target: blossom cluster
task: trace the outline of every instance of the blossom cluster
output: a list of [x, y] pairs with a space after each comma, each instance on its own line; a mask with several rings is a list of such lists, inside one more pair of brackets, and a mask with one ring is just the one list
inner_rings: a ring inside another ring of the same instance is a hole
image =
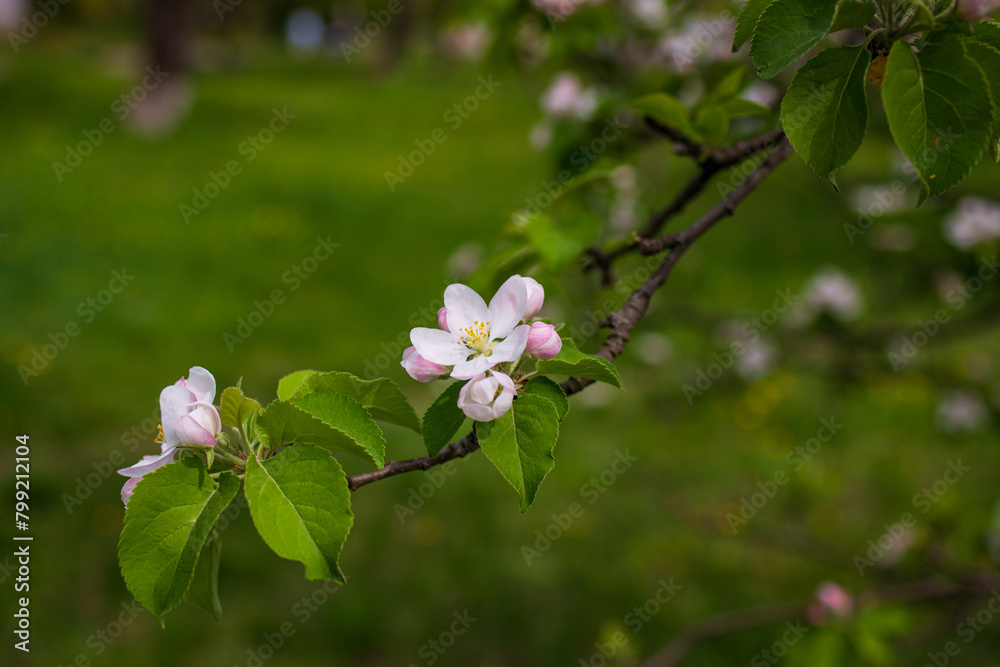
[[159, 398], [161, 417], [160, 434], [156, 441], [161, 444], [161, 454], [144, 456], [139, 462], [130, 467], [119, 470], [119, 474], [129, 478], [121, 490], [122, 503], [127, 504], [133, 490], [144, 475], [171, 462], [182, 447], [209, 449], [214, 447], [223, 429], [218, 409], [213, 405], [216, 390], [216, 382], [214, 376], [204, 368], [196, 366], [191, 368], [188, 376], [163, 389]]
[[458, 406], [470, 419], [483, 422], [497, 419], [509, 410], [517, 393], [517, 382], [512, 377], [523, 358], [547, 360], [556, 356], [562, 348], [562, 341], [552, 324], [534, 320], [544, 301], [544, 289], [535, 279], [514, 275], [503, 284], [488, 305], [475, 291], [463, 284], [452, 284], [445, 289], [444, 304], [438, 314], [438, 328], [416, 327], [410, 333], [411, 346], [404, 351], [401, 363], [411, 377], [423, 383], [446, 377], [469, 381], [460, 390]]

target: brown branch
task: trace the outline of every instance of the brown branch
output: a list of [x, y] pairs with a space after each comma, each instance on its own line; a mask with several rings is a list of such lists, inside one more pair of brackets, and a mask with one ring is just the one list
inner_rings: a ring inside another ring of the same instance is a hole
[[[642, 664], [642, 667], [672, 667], [678, 664], [702, 641], [748, 629], [797, 620], [815, 600], [802, 602], [766, 605], [725, 612], [698, 621], [690, 625], [674, 638], [664, 649]], [[861, 592], [855, 599], [858, 606], [867, 608], [892, 604], [903, 604], [930, 601], [949, 598], [977, 598], [990, 593], [1000, 584], [1000, 578], [984, 576], [972, 576], [953, 582], [934, 579], [921, 580], [901, 585]]]
[[[692, 244], [720, 220], [732, 214], [736, 206], [766, 178], [790, 153], [791, 147], [783, 136], [776, 148], [747, 179], [704, 216], [682, 232], [684, 236], [672, 247], [671, 251], [648, 280], [631, 295], [617, 312], [611, 314], [608, 319], [611, 329], [604, 343], [596, 354], [612, 362], [620, 355], [628, 341], [632, 330], [646, 312], [652, 296], [664, 283], [679, 259]], [[454, 459], [464, 457], [480, 448], [474, 430], [460, 440], [450, 444], [434, 457], [422, 457], [401, 461], [389, 461], [382, 470], [376, 470], [348, 477], [348, 487], [352, 490], [384, 478], [411, 471], [428, 469]], [[579, 392], [594, 381], [577, 377], [571, 377], [561, 385], [568, 396]]]

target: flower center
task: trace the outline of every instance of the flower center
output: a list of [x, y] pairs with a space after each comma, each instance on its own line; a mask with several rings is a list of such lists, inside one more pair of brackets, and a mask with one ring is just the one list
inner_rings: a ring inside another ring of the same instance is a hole
[[162, 425], [158, 425], [158, 434], [154, 442], [156, 444], [165, 443], [165, 436], [162, 429]]
[[483, 356], [488, 357], [492, 355], [493, 349], [493, 344], [490, 339], [490, 321], [484, 322], [475, 321], [472, 325], [460, 330], [459, 344]]

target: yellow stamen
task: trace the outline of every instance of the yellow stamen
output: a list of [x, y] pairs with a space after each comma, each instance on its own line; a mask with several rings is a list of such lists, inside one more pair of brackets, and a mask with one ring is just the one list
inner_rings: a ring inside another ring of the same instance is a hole
[[158, 434], [154, 442], [157, 444], [165, 442], [165, 436], [162, 429], [162, 425], [158, 424], [157, 429], [158, 427]]
[[484, 322], [474, 321], [472, 325], [460, 330], [459, 344], [484, 356], [491, 356], [493, 346], [490, 340], [490, 321]]

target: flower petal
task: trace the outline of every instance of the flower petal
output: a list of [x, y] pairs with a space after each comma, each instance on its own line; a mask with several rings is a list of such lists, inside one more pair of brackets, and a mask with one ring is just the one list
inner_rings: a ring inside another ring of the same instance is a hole
[[197, 401], [210, 403], [214, 401], [216, 390], [216, 382], [214, 376], [204, 368], [199, 366], [190, 368], [186, 386], [191, 392], [195, 394]]
[[498, 382], [494, 377], [484, 378], [483, 379], [470, 381], [469, 399], [474, 402], [485, 405], [492, 403], [498, 386]]
[[478, 355], [469, 360], [455, 364], [451, 377], [464, 380], [471, 378], [490, 369], [502, 360], [497, 358], [495, 353], [489, 357]]
[[135, 487], [141, 479], [141, 477], [135, 477], [128, 479], [121, 489], [121, 499], [124, 505], [127, 507], [128, 502]]
[[462, 409], [466, 416], [475, 421], [484, 422], [492, 421], [496, 418], [494, 411], [491, 407], [473, 403], [465, 405]]
[[500, 288], [490, 302], [488, 319], [491, 323], [491, 338], [495, 339], [507, 336], [523, 317], [527, 302], [527, 290], [523, 277], [516, 275], [508, 279]]
[[456, 283], [448, 286], [444, 294], [444, 302], [448, 312], [447, 321], [449, 328], [453, 333], [471, 326], [475, 321], [484, 322], [490, 320], [490, 312], [481, 296], [473, 290], [465, 285]]
[[181, 445], [208, 447], [214, 447], [216, 443], [216, 439], [214, 435], [207, 430], [189, 415], [186, 415], [176, 422], [176, 432]]
[[197, 403], [192, 411], [188, 416], [210, 433], [214, 435], [221, 433], [222, 429], [221, 419], [218, 411], [213, 405], [204, 403]]
[[464, 362], [470, 353], [468, 349], [460, 345], [455, 334], [441, 330], [422, 327], [418, 327], [411, 330], [410, 339], [418, 354], [426, 360], [443, 365], [453, 365], [460, 362]]
[[467, 404], [469, 403], [469, 392], [474, 385], [485, 377], [485, 373], [481, 373], [469, 379], [471, 380], [461, 387], [456, 405], [461, 409]]
[[118, 474], [128, 477], [140, 477], [172, 461], [174, 453], [174, 447], [169, 450], [159, 455], [146, 455], [137, 463], [130, 467], [118, 470]]
[[495, 364], [502, 362], [515, 361], [524, 353], [530, 331], [530, 325], [520, 325], [513, 329], [505, 339], [494, 347], [492, 356], [490, 358]]
[[184, 386], [173, 385], [165, 388], [161, 393], [159, 398], [161, 417], [161, 423], [166, 443], [170, 445], [175, 445], [179, 442], [176, 433], [176, 425], [179, 419], [189, 412], [191, 404], [197, 401], [197, 396]]

